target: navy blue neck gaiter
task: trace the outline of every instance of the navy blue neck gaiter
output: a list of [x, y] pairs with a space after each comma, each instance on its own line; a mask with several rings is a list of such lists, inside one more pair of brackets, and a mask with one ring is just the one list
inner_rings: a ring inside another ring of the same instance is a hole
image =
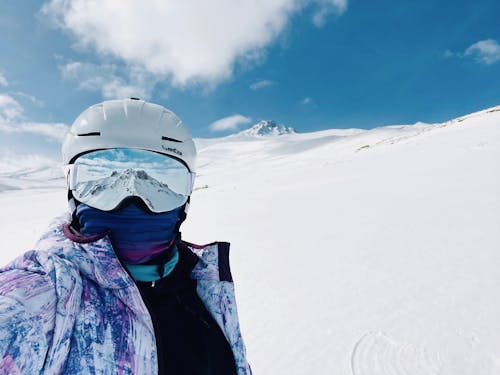
[[165, 213], [151, 213], [134, 203], [132, 203], [118, 210], [108, 211], [102, 211], [83, 204], [78, 205], [76, 209], [76, 217], [78, 221], [80, 233], [84, 235], [93, 235], [108, 232], [115, 251], [120, 259], [127, 264], [139, 264], [147, 262], [171, 247], [177, 236], [176, 227], [179, 217], [180, 207]]

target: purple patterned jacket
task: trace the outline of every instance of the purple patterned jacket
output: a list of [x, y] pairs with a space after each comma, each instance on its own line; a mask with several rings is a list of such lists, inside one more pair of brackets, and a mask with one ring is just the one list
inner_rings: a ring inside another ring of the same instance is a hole
[[[70, 240], [66, 224], [70, 218], [66, 216], [55, 221], [37, 243], [36, 250], [27, 252], [0, 270], [0, 375], [31, 374], [135, 374], [142, 375], [157, 374], [157, 356], [154, 332], [151, 318], [134, 282], [116, 257], [108, 237], [85, 243], [74, 238]], [[192, 277], [197, 280], [197, 292], [207, 308], [222, 329], [233, 351], [238, 369], [238, 375], [250, 375], [251, 371], [246, 359], [245, 348], [239, 328], [233, 284], [229, 272], [227, 243], [215, 243], [199, 247], [187, 244], [194, 253], [198, 255], [199, 261], [193, 270]]]

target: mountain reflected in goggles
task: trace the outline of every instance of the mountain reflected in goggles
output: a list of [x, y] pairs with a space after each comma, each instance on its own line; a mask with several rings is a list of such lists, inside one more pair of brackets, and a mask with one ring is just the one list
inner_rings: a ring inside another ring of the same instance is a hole
[[140, 197], [152, 212], [166, 212], [183, 205], [191, 193], [194, 179], [194, 174], [189, 171], [186, 166], [179, 161], [169, 156], [146, 150], [119, 148], [91, 152], [80, 156], [71, 167], [70, 176], [70, 188], [77, 200], [90, 206], [105, 211], [113, 210], [125, 199], [129, 197]]

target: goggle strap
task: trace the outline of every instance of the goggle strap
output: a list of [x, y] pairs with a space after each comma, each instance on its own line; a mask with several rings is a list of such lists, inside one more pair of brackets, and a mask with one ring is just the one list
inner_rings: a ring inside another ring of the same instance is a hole
[[76, 170], [77, 166], [73, 164], [63, 165], [63, 172], [65, 176], [68, 189], [69, 190], [73, 190], [76, 184]]
[[194, 188], [196, 173], [194, 172], [190, 172], [191, 179], [190, 184], [191, 185], [190, 187], [189, 194], [187, 195], [191, 195], [192, 191], [193, 193]]

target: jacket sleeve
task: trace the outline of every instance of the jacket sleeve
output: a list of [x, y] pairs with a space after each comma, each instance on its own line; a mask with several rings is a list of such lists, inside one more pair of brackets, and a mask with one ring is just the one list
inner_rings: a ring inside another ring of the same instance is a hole
[[49, 276], [32, 264], [25, 268], [16, 268], [16, 261], [0, 272], [0, 374], [37, 374], [42, 371], [45, 359], [51, 339], [51, 333], [53, 329], [56, 299], [55, 292]]

